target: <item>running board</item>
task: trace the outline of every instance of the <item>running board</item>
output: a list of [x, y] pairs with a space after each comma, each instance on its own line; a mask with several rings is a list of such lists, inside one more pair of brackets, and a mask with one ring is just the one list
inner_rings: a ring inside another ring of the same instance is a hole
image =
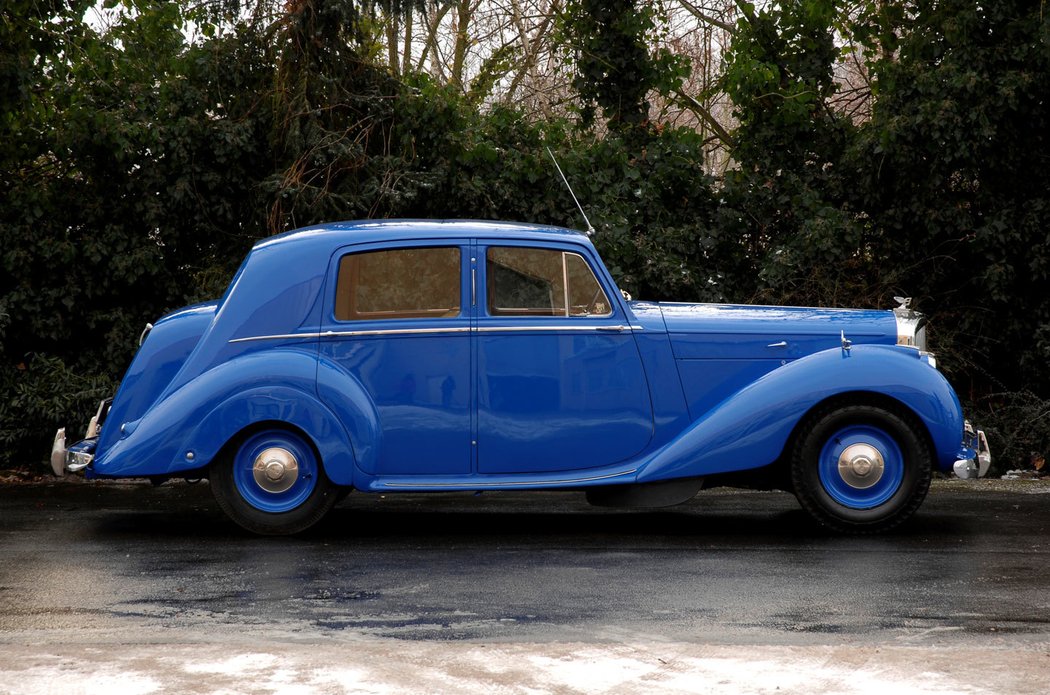
[[[427, 491], [458, 491], [578, 488], [602, 485], [615, 484], [616, 479], [632, 476], [637, 472], [636, 468], [595, 475], [559, 476], [554, 477], [532, 476], [525, 478], [518, 476], [502, 478], [470, 476], [424, 480], [417, 477], [380, 478], [374, 479], [367, 489], [371, 491], [388, 491], [397, 490], [422, 492]], [[631, 479], [622, 481], [627, 484]]]

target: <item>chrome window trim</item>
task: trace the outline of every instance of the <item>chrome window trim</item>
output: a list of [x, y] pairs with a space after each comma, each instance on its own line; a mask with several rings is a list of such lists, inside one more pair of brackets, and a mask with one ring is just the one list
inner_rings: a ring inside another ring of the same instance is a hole
[[470, 332], [472, 327], [466, 326], [460, 327], [443, 327], [421, 328], [385, 329], [359, 330], [353, 331], [325, 331], [320, 334], [321, 338], [366, 336], [397, 334], [424, 334], [447, 333], [455, 333]]
[[[585, 317], [602, 318], [609, 318], [615, 315], [614, 305], [594, 266], [580, 250], [571, 250], [555, 247], [536, 246], [528, 244], [517, 244], [507, 245], [493, 242], [488, 245], [485, 252], [486, 274], [486, 292], [485, 311], [488, 316], [494, 318], [506, 318], [508, 314], [492, 313], [502, 311], [518, 311], [528, 307], [493, 307], [489, 305], [488, 284], [492, 277], [491, 268], [493, 264], [504, 265], [492, 260], [488, 255], [494, 250], [501, 249], [508, 250], [523, 249], [537, 251], [547, 251], [561, 254], [561, 269], [563, 288], [564, 313], [553, 314], [554, 316], [564, 318], [581, 318]], [[568, 256], [575, 256], [584, 264], [594, 282], [599, 289], [602, 296], [609, 305], [609, 310], [601, 314], [570, 314], [568, 270]]]
[[547, 332], [570, 331], [609, 332], [617, 332], [643, 330], [642, 326], [624, 325], [538, 325], [527, 326], [516, 325], [512, 326], [480, 326], [475, 329], [480, 333], [503, 332], [535, 332], [540, 331]]
[[[352, 258], [360, 262], [367, 256], [378, 256], [383, 254], [415, 252], [452, 251], [456, 254], [455, 270], [450, 266], [449, 281], [460, 278], [459, 283], [450, 284], [444, 288], [448, 290], [455, 290], [460, 287], [464, 257], [469, 256], [466, 245], [454, 240], [436, 240], [436, 243], [424, 243], [418, 244], [413, 241], [406, 243], [390, 246], [358, 248], [341, 249], [336, 253], [335, 268], [335, 302], [332, 307], [332, 314], [337, 322], [350, 324], [363, 323], [379, 320], [452, 318], [461, 316], [462, 289], [456, 291], [457, 303], [455, 307], [437, 307], [406, 309], [382, 309], [362, 312], [351, 307], [346, 307], [352, 314], [341, 317], [339, 307], [341, 297], [346, 296], [348, 301], [352, 303], [359, 298], [359, 277], [353, 276], [346, 279], [350, 282], [343, 283], [343, 264]], [[404, 313], [419, 314], [433, 314], [429, 316], [405, 316]], [[384, 275], [391, 277], [388, 268]], [[382, 316], [382, 314], [396, 314], [393, 316]], [[449, 316], [450, 311], [455, 311], [455, 315]]]
[[624, 325], [590, 325], [586, 326], [574, 325], [537, 325], [529, 326], [443, 327], [361, 330], [353, 331], [332, 331], [290, 334], [275, 334], [229, 339], [228, 344], [270, 340], [315, 339], [322, 338], [369, 336], [392, 335], [408, 335], [475, 332], [480, 333], [503, 332], [550, 332], [569, 331], [616, 332], [644, 330], [642, 326]]

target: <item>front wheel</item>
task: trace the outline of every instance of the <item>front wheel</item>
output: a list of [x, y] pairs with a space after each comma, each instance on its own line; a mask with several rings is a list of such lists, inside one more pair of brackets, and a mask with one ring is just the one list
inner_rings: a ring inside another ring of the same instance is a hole
[[300, 532], [319, 522], [338, 500], [338, 489], [328, 478], [312, 445], [299, 434], [288, 430], [274, 428], [255, 432], [243, 439], [230, 456], [216, 461], [212, 466], [211, 487], [218, 504], [231, 519], [247, 530], [264, 535], [287, 535]]
[[927, 494], [932, 474], [932, 456], [917, 423], [904, 411], [869, 405], [851, 405], [825, 408], [808, 416], [796, 441], [791, 462], [791, 471], [795, 494], [803, 508], [823, 525], [837, 531], [851, 533], [872, 533], [887, 530], [900, 524], [916, 511]]

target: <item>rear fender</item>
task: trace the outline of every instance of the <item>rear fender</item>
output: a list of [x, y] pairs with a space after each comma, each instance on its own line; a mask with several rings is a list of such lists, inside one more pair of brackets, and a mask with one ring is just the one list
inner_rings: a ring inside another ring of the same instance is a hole
[[[311, 394], [291, 388], [262, 387], [245, 391], [230, 398], [214, 409], [187, 439], [185, 449], [194, 452], [196, 460], [212, 461], [227, 443], [248, 428], [271, 423], [277, 426], [291, 426], [301, 431], [316, 447], [328, 477], [337, 485], [352, 485], [354, 481], [354, 456], [345, 430], [332, 413]], [[188, 463], [184, 452], [177, 452], [171, 468]]]
[[156, 404], [139, 420], [122, 424], [106, 423], [122, 429], [119, 440], [97, 455], [92, 467], [96, 476], [113, 477], [169, 476], [205, 467], [226, 443], [246, 428], [265, 422], [285, 423], [301, 430], [316, 445], [330, 479], [339, 485], [352, 485], [356, 468], [353, 444], [360, 440], [363, 451], [370, 452], [378, 445], [375, 439], [379, 430], [374, 408], [369, 408], [362, 390], [357, 398], [352, 397], [355, 383], [339, 384], [352, 394], [339, 415], [323, 404], [317, 396], [316, 382], [318, 366], [316, 352], [291, 347], [244, 354], [198, 376]]
[[638, 482], [700, 476], [758, 468], [772, 463], [781, 456], [795, 427], [810, 409], [829, 398], [854, 393], [873, 393], [892, 399], [906, 407], [919, 418], [926, 428], [936, 451], [938, 465], [943, 470], [950, 469], [962, 437], [963, 419], [958, 398], [942, 375], [920, 358], [915, 350], [893, 346], [859, 345], [849, 350], [833, 349], [807, 356], [774, 370], [728, 398], [684, 430], [679, 436], [652, 454], [640, 468]]

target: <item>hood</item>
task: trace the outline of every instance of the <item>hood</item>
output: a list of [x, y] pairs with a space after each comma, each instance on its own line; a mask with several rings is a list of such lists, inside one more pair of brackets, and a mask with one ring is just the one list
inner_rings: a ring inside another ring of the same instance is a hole
[[897, 323], [892, 311], [743, 305], [659, 303], [676, 356], [680, 359], [742, 358], [793, 359], [831, 348], [841, 347], [843, 334], [852, 344], [876, 344], [893, 345], [897, 343]]

